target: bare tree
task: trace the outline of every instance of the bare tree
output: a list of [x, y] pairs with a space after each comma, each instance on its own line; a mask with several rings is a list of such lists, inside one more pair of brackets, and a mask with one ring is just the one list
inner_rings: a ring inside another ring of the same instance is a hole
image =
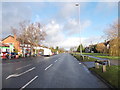
[[35, 45], [39, 44], [40, 42], [41, 41], [45, 39], [44, 37], [46, 34], [40, 27], [40, 23], [36, 22], [38, 23], [32, 23], [26, 28], [25, 32], [24, 32], [27, 38], [27, 41], [32, 44]]
[[30, 44], [31, 46], [32, 51], [33, 49], [33, 47], [38, 46], [36, 45], [40, 44], [41, 41], [45, 39], [46, 34], [44, 30], [40, 28], [42, 27], [41, 26], [39, 22], [34, 23], [30, 23], [28, 20], [28, 22], [24, 21], [24, 22], [19, 23], [19, 28], [18, 29], [12, 28], [13, 34], [15, 34], [17, 30], [19, 33], [17, 35], [17, 40], [20, 41], [21, 44]]
[[109, 40], [110, 41], [109, 46], [110, 44], [109, 53], [110, 55], [115, 56], [120, 56], [120, 51], [119, 53], [120, 49], [120, 42], [119, 44], [120, 40], [120, 35], [119, 37], [120, 33], [120, 30], [119, 32], [120, 26], [120, 24], [118, 22], [114, 22], [116, 23], [111, 24], [108, 29], [105, 30], [105, 34], [108, 41]]
[[108, 28], [104, 31], [106, 39], [109, 40], [113, 39], [118, 37], [118, 34], [119, 33], [120, 33], [120, 32], [117, 32], [119, 31], [118, 30], [120, 26], [117, 22], [112, 23], [114, 24], [110, 24]]

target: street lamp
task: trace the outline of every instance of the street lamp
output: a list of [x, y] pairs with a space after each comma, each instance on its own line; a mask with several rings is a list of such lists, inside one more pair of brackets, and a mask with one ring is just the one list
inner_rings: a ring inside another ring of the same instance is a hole
[[[80, 4], [78, 3], [76, 3], [75, 6], [78, 7], [78, 23], [80, 29]], [[82, 57], [82, 49], [81, 44], [82, 46], [81, 41], [81, 31], [80, 34], [80, 53]]]

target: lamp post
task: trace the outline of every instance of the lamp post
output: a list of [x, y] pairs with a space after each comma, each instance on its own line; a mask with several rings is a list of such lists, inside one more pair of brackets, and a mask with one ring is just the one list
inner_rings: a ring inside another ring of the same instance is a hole
[[[78, 28], [80, 28], [80, 4], [78, 3], [76, 3], [75, 6], [78, 7], [78, 26], [79, 24]], [[80, 54], [82, 57], [82, 47], [81, 44], [82, 46], [81, 41], [81, 31], [80, 33]]]

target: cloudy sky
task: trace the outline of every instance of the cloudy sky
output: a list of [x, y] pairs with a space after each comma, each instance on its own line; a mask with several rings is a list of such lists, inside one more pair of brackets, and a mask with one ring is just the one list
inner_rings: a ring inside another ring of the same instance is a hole
[[[98, 43], [104, 41], [104, 36], [103, 38], [104, 32], [104, 30], [111, 24], [118, 19], [118, 3], [116, 2], [79, 2], [80, 6], [80, 8], [75, 6], [76, 3], [74, 2], [2, 2], [2, 37], [5, 37], [11, 33], [10, 27], [12, 26], [14, 27], [18, 27], [18, 23], [23, 21], [26, 20], [30, 20], [33, 22], [40, 22], [41, 24], [46, 26], [45, 28], [47, 35], [45, 41], [42, 43], [45, 45], [51, 47], [49, 46], [54, 46], [65, 47], [63, 48], [68, 49], [71, 47], [78, 46], [80, 43], [81, 40], [84, 46], [88, 46], [90, 44]], [[1, 3], [0, 5], [1, 7]], [[79, 24], [80, 22], [80, 26]]]

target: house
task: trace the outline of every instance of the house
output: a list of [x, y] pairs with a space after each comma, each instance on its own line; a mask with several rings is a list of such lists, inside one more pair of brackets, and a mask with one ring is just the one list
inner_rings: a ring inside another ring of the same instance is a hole
[[34, 55], [40, 53], [41, 51], [42, 55], [52, 55], [52, 53], [51, 49], [47, 48], [49, 47], [37, 45], [36, 47], [36, 45], [32, 45], [26, 41], [23, 42], [25, 43], [20, 43], [22, 42], [18, 41], [18, 39], [15, 34], [13, 37], [12, 35], [10, 35], [8, 36], [2, 40], [2, 43], [5, 44], [12, 44], [14, 46], [14, 50], [13, 51], [18, 53], [20, 56], [20, 54], [25, 57], [26, 56]]
[[[8, 44], [0, 43], [0, 57], [2, 57], [8, 53], [10, 53], [14, 51], [14, 46], [12, 44]], [[5, 58], [6, 58], [6, 57], [5, 56]]]
[[31, 54], [31, 45], [28, 43], [23, 43], [25, 44], [20, 44], [21, 52], [22, 52], [22, 56], [26, 57], [24, 56], [30, 56]]
[[8, 44], [0, 43], [0, 52], [13, 52], [14, 50], [14, 46], [12, 44]]
[[16, 35], [12, 36], [13, 35], [10, 35], [8, 36], [2, 40], [2, 43], [7, 44], [12, 44], [14, 47], [14, 52], [17, 52], [20, 56], [20, 53], [23, 57], [24, 56], [27, 54], [28, 55], [29, 54], [30, 56], [31, 52], [31, 45], [30, 44], [26, 42], [23, 44], [19, 41], [17, 39]]
[[10, 35], [8, 36], [2, 40], [2, 43], [7, 44], [12, 44], [14, 47], [14, 51], [18, 52], [18, 54], [22, 53], [21, 50], [20, 46], [20, 42], [16, 39], [16, 35], [12, 36], [13, 35]]
[[85, 53], [90, 53], [91, 51], [90, 47], [85, 47]]

